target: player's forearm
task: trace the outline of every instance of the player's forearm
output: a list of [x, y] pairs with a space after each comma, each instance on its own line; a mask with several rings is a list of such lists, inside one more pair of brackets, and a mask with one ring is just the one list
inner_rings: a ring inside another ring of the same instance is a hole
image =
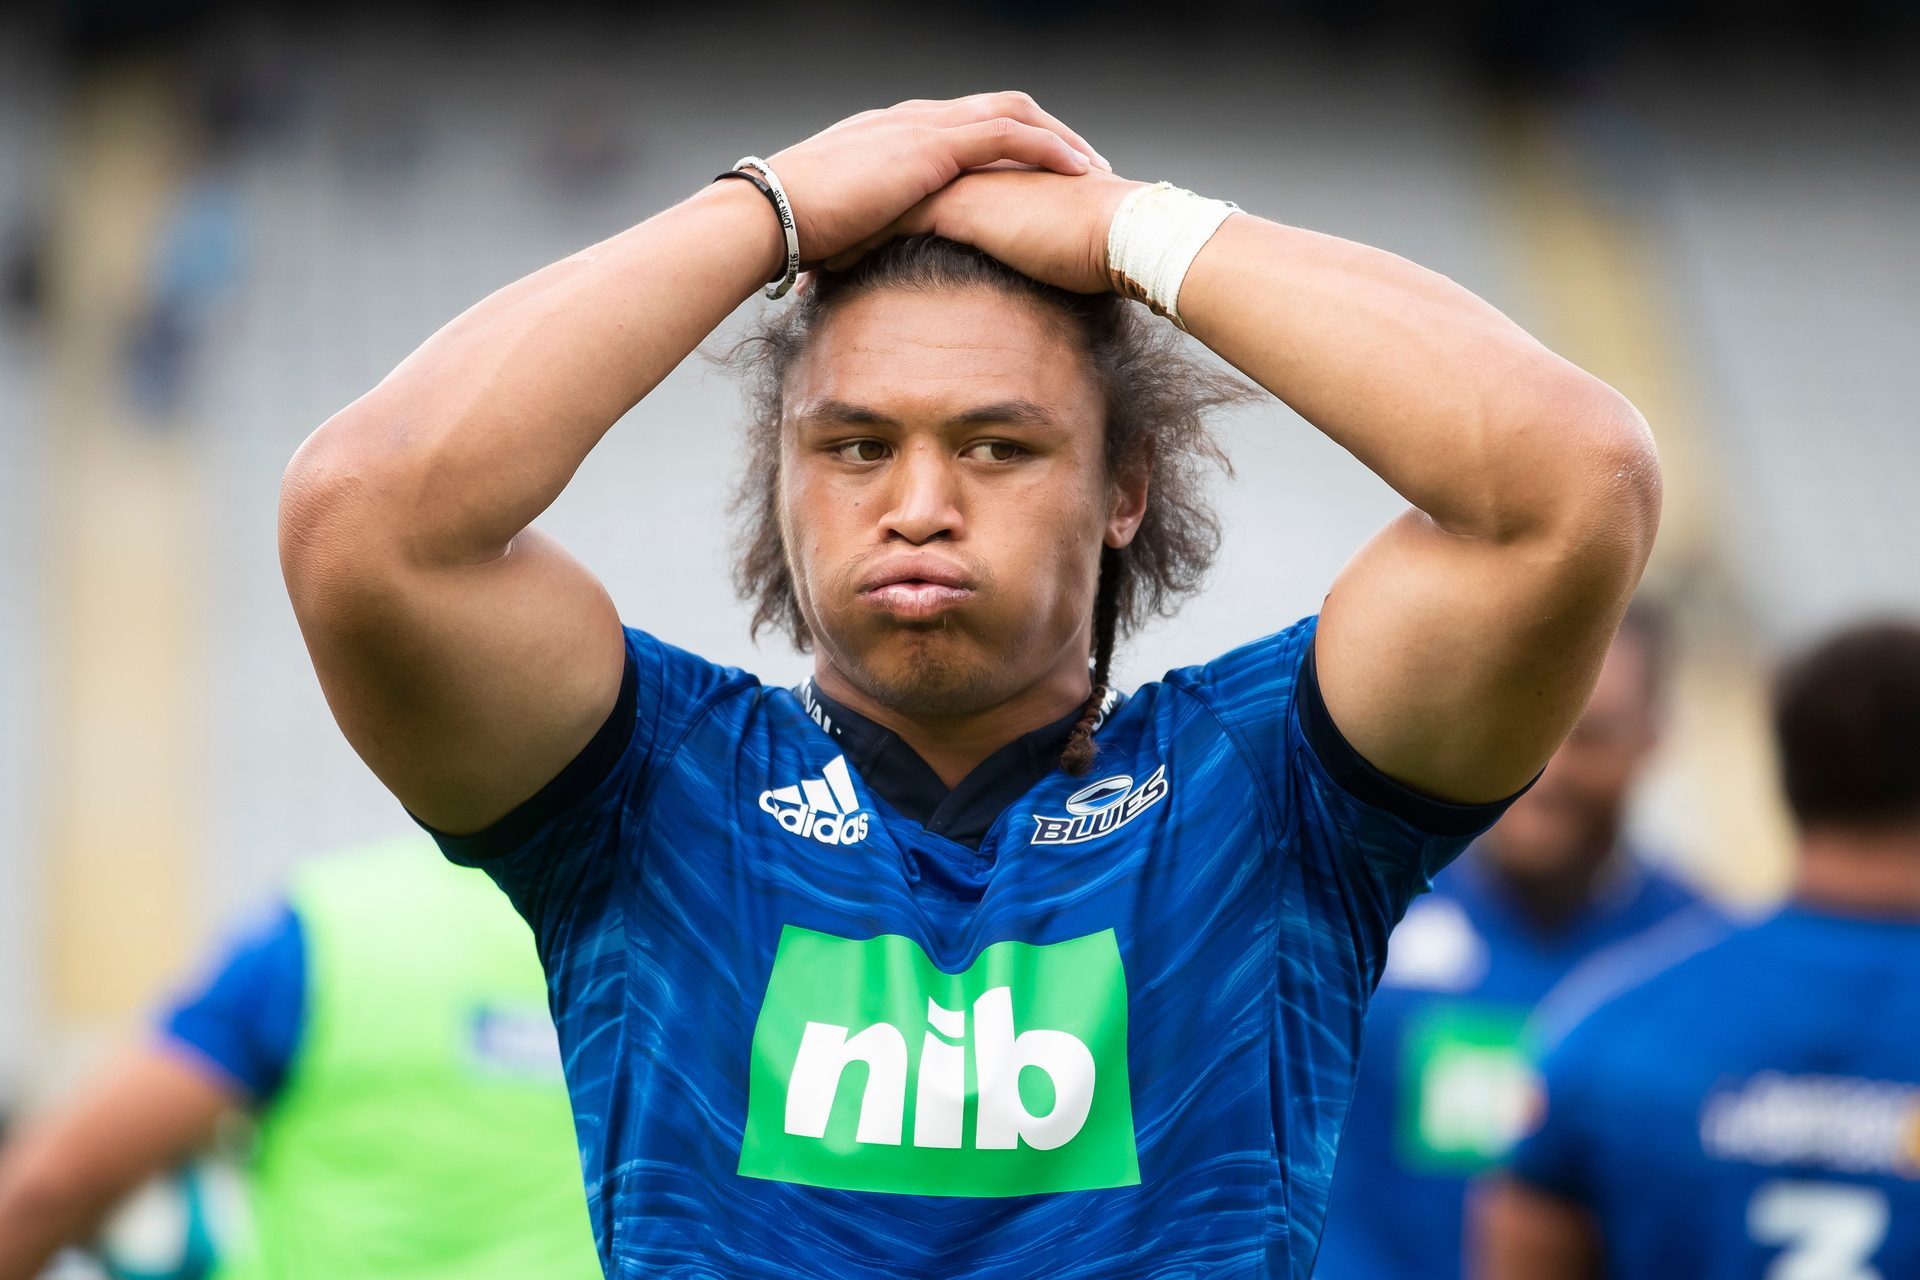
[[1592, 1280], [1600, 1274], [1601, 1243], [1591, 1214], [1582, 1206], [1534, 1188], [1509, 1176], [1494, 1176], [1473, 1186], [1467, 1200], [1467, 1234], [1464, 1267], [1468, 1280]]
[[1618, 393], [1547, 350], [1495, 309], [1444, 277], [1382, 250], [1245, 216], [1229, 217], [1196, 259], [1179, 295], [1182, 316], [1197, 336], [1356, 456], [1447, 532], [1500, 543], [1549, 539], [1628, 562], [1643, 554], [1658, 512], [1658, 466], [1644, 421]]
[[57, 1248], [89, 1238], [109, 1210], [141, 1181], [178, 1160], [209, 1136], [220, 1113], [238, 1101], [230, 1087], [207, 1069], [161, 1047], [139, 1050], [113, 1065], [68, 1106], [37, 1124], [0, 1154], [0, 1280], [30, 1280]]
[[720, 183], [650, 220], [495, 292], [436, 333], [373, 390], [330, 420], [301, 449], [288, 469], [282, 514], [295, 560], [307, 545], [353, 543], [363, 570], [370, 557], [402, 557], [415, 566], [471, 564], [493, 559], [560, 494], [583, 459], [615, 421], [658, 383], [772, 272], [783, 250], [777, 223], [762, 196], [745, 182]]
[[0, 1158], [0, 1280], [34, 1280], [54, 1252], [91, 1235], [121, 1189], [92, 1187], [63, 1175], [43, 1136], [31, 1135]]

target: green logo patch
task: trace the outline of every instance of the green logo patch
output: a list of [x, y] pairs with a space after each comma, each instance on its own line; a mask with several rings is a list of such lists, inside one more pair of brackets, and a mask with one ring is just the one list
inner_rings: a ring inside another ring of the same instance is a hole
[[738, 1172], [744, 1176], [842, 1189], [924, 1195], [994, 1197], [1136, 1185], [1139, 1179], [1127, 1064], [1127, 996], [1124, 973], [1113, 930], [1044, 947], [1009, 941], [991, 946], [961, 975], [942, 973], [913, 940], [893, 934], [856, 942], [790, 926], [784, 929], [753, 1039], [748, 1114]]
[[1462, 1002], [1442, 1002], [1430, 1006], [1408, 1022], [1403, 1039], [1399, 1144], [1402, 1157], [1412, 1169], [1435, 1174], [1470, 1174], [1504, 1157], [1525, 1130], [1534, 1096], [1534, 1073], [1522, 1039], [1529, 1012], [1523, 1008]]

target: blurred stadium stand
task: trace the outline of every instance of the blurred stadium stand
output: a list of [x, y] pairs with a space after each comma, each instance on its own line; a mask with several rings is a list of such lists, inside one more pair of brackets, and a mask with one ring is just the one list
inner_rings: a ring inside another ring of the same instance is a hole
[[[179, 174], [176, 209], [214, 209], [194, 240], [156, 232], [152, 295], [165, 292], [167, 242], [230, 264], [203, 274], [191, 317], [163, 348], [180, 406], [146, 425], [190, 440], [206, 529], [204, 650], [189, 681], [205, 688], [203, 785], [195, 803], [196, 861], [181, 870], [199, 930], [262, 898], [296, 859], [401, 827], [408, 820], [342, 741], [321, 699], [284, 594], [274, 546], [278, 475], [300, 440], [454, 314], [494, 287], [662, 208], [747, 151], [768, 151], [853, 111], [896, 99], [1018, 84], [1091, 135], [1125, 173], [1175, 179], [1263, 214], [1385, 246], [1455, 277], [1583, 359], [1555, 330], [1582, 302], [1551, 283], [1554, 223], [1532, 258], [1517, 247], [1512, 116], [1519, 111], [1564, 144], [1598, 218], [1634, 228], [1649, 253], [1626, 262], [1665, 309], [1661, 347], [1695, 419], [1686, 442], [1705, 480], [1668, 524], [1704, 528], [1712, 546], [1663, 581], [1699, 606], [1701, 635], [1739, 650], [1745, 759], [1765, 760], [1751, 721], [1757, 659], [1863, 608], [1920, 609], [1920, 505], [1907, 496], [1920, 466], [1913, 351], [1920, 346], [1920, 149], [1908, 8], [1859, 4], [1812, 25], [1794, 5], [1762, 12], [1802, 41], [1718, 46], [1704, 5], [1651, 45], [1634, 6], [1493, 5], [1412, 16], [1413, 7], [1328, 5], [1243, 29], [1235, 8], [1200, 5], [1180, 31], [1073, 7], [1000, 6], [984, 20], [886, 17], [880, 6], [709, 20], [682, 6], [548, 20], [421, 9], [327, 20], [250, 18], [227, 6], [93, 3], [70, 6], [65, 30], [0, 27], [0, 236], [47, 225], [63, 105], [133, 57], [161, 55], [190, 92], [200, 158]], [[788, 682], [807, 665], [775, 644], [753, 649], [729, 585], [721, 511], [733, 472], [736, 392], [722, 370], [692, 360], [613, 432], [545, 522], [604, 578], [627, 619], [697, 651]], [[0, 1090], [48, 1070], [48, 1032], [71, 1020], [40, 998], [43, 838], [37, 744], [60, 708], [43, 695], [46, 541], [49, 437], [43, 327], [16, 306], [0, 345], [0, 1014]], [[1238, 479], [1220, 489], [1229, 541], [1207, 596], [1124, 652], [1121, 679], [1136, 684], [1313, 611], [1341, 562], [1401, 504], [1377, 479], [1276, 405], [1228, 424]], [[1767, 887], [1697, 850], [1716, 816], [1677, 765], [1647, 804], [1647, 820], [1702, 872], [1741, 892]], [[1518, 108], [1489, 83], [1552, 88]]]
[[41, 588], [45, 429], [43, 270], [44, 207], [36, 200], [49, 161], [55, 120], [54, 77], [35, 55], [40, 50], [8, 19], [0, 18], [0, 365], [0, 1119], [26, 1077], [38, 1019], [40, 877], [30, 850], [38, 850], [33, 796], [39, 772], [33, 737], [40, 703]]
[[1857, 95], [1827, 79], [1786, 72], [1760, 92], [1716, 92], [1717, 85], [1648, 86], [1641, 107], [1671, 150], [1673, 251], [1728, 467], [1730, 535], [1749, 597], [1770, 643], [1796, 645], [1864, 611], [1916, 608], [1920, 596], [1913, 549], [1920, 546], [1920, 508], [1909, 492], [1920, 471], [1920, 406], [1914, 353], [1920, 350], [1920, 81]]

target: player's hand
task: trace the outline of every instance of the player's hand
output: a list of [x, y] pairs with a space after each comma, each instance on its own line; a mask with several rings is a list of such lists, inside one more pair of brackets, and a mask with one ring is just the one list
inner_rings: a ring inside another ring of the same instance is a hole
[[1105, 292], [1111, 288], [1106, 251], [1108, 229], [1116, 209], [1128, 193], [1145, 184], [1120, 178], [1109, 170], [1093, 170], [1081, 175], [1003, 169], [965, 174], [925, 198], [892, 223], [824, 264], [830, 269], [845, 269], [868, 251], [897, 236], [931, 233], [976, 247], [1029, 276], [1079, 293]]
[[966, 171], [1005, 162], [1068, 176], [1108, 170], [1107, 164], [1085, 140], [1043, 110], [1025, 93], [1001, 92], [943, 101], [916, 100], [854, 116], [768, 159], [787, 191], [794, 213], [802, 260], [811, 264], [836, 257], [893, 224], [901, 215]]

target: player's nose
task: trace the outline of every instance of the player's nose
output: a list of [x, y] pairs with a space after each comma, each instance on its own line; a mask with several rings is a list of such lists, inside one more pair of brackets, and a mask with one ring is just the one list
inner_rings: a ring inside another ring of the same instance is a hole
[[913, 441], [906, 447], [898, 464], [891, 469], [893, 485], [891, 500], [882, 521], [884, 533], [920, 545], [939, 537], [956, 538], [964, 533], [964, 519], [961, 511], [957, 461], [933, 441]]

